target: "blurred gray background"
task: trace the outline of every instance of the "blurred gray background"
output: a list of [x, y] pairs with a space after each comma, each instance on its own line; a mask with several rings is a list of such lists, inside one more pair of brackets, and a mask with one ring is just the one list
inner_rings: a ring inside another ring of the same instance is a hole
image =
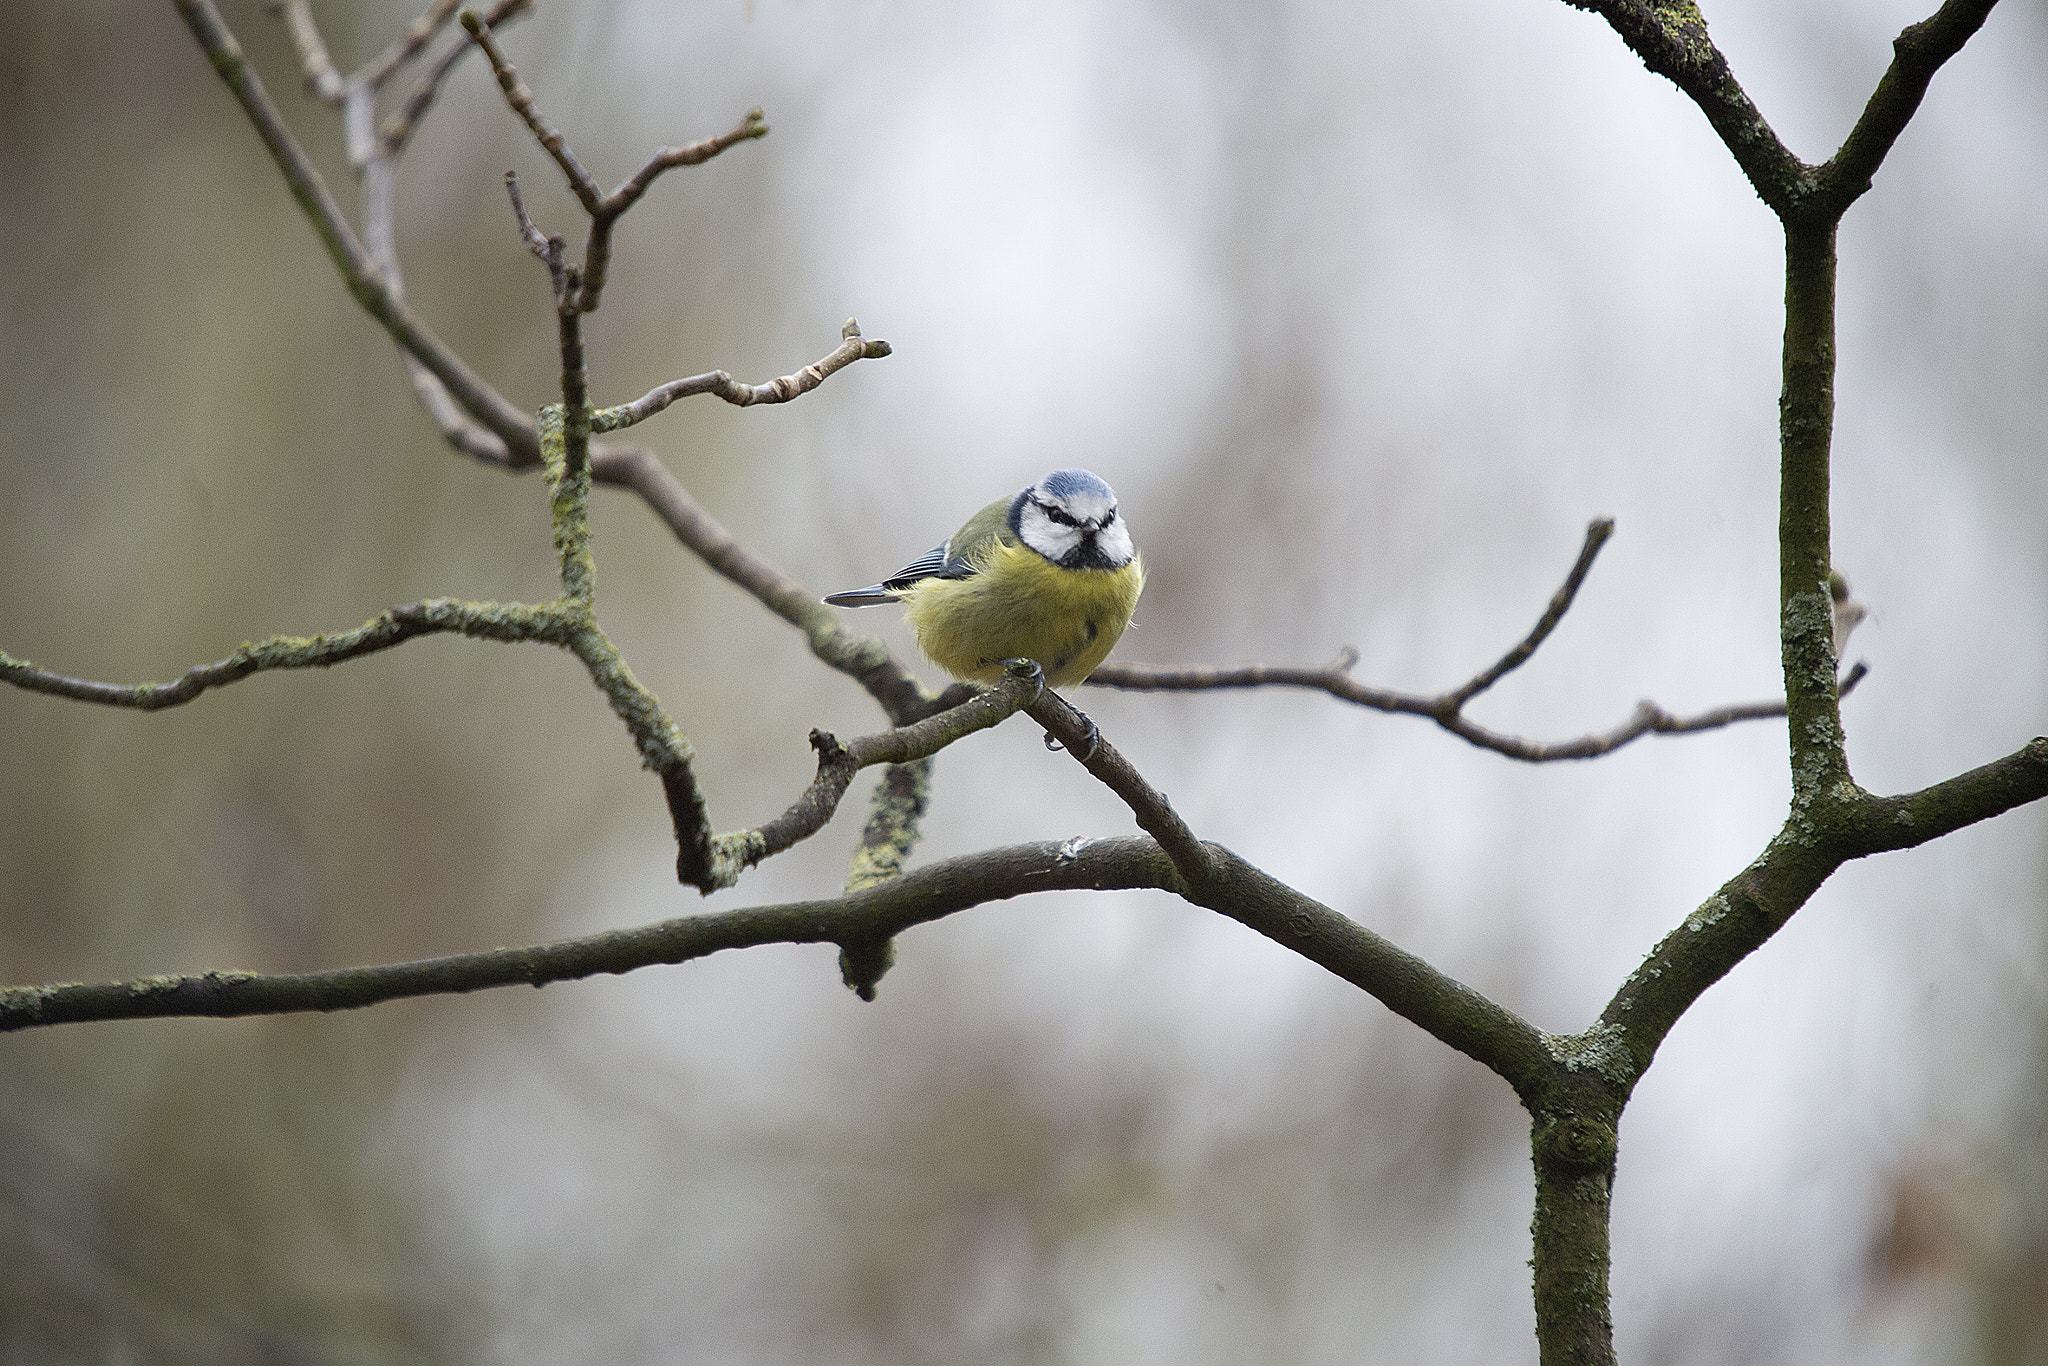
[[[774, 135], [664, 180], [626, 220], [590, 355], [601, 402], [716, 366], [759, 381], [824, 355], [848, 314], [897, 348], [789, 407], [741, 411], [696, 398], [640, 430], [702, 502], [756, 550], [821, 592], [869, 582], [1054, 465], [1089, 466], [1118, 488], [1152, 575], [1123, 660], [1319, 663], [1354, 643], [1365, 681], [1432, 692], [1472, 674], [1528, 629], [1598, 514], [1619, 531], [1552, 643], [1473, 710], [1488, 725], [1552, 739], [1615, 723], [1643, 696], [1680, 711], [1775, 695], [1775, 406], [1781, 282], [1775, 228], [1695, 109], [1591, 18], [1554, 1], [898, 4], [727, 0], [698, 6], [549, 4], [505, 38], [526, 79], [603, 183], [762, 104]], [[873, 1006], [844, 991], [829, 948], [770, 947], [618, 979], [390, 1005], [335, 1017], [72, 1026], [0, 1040], [0, 1362], [1296, 1363], [1532, 1360], [1525, 1121], [1506, 1086], [1360, 994], [1240, 927], [1161, 896], [1074, 896], [991, 905], [909, 935]], [[0, 406], [0, 649], [91, 678], [160, 680], [270, 632], [340, 629], [423, 594], [540, 598], [554, 591], [542, 488], [450, 455], [413, 404], [388, 344], [350, 301], [238, 111], [166, 4], [12, 4], [0, 10]], [[2040, 1362], [2048, 1352], [2048, 811], [2039, 807], [1843, 873], [1677, 1027], [1627, 1115], [1614, 1213], [1617, 1337], [1631, 1362]], [[836, 889], [867, 785], [827, 832], [706, 903], [677, 888], [659, 792], [574, 662], [546, 650], [433, 638], [320, 675], [264, 676], [156, 716], [0, 691], [0, 979], [20, 983], [221, 967], [282, 970], [456, 952]], [[1836, 554], [1873, 614], [1851, 646], [1873, 671], [1844, 709], [1857, 777], [1883, 792], [1924, 786], [2048, 730], [2048, 4], [2009, 0], [1946, 71], [1842, 235]], [[1078, 698], [1197, 828], [1556, 1031], [1582, 1029], [1641, 954], [1770, 837], [1787, 796], [1782, 723], [1654, 740], [1588, 765], [1523, 767], [1408, 720], [1281, 692], [1162, 698], [1083, 689]], [[721, 829], [765, 820], [809, 777], [808, 727], [872, 731], [876, 709], [622, 495], [598, 498], [602, 616], [696, 744]], [[559, 180], [474, 61], [459, 70], [404, 165], [399, 239], [417, 309], [521, 406], [547, 402], [555, 367], [544, 277], [516, 239], [500, 178], [515, 167], [545, 228], [581, 236]], [[1721, 0], [1707, 17], [1754, 98], [1802, 156], [1832, 151], [1924, 0]], [[923, 860], [1029, 838], [1128, 831], [1129, 814], [1019, 721], [945, 754]], [[333, 118], [303, 98], [278, 24], [248, 2], [227, 15], [348, 204]], [[345, 68], [379, 51], [411, 6], [316, 6]]]

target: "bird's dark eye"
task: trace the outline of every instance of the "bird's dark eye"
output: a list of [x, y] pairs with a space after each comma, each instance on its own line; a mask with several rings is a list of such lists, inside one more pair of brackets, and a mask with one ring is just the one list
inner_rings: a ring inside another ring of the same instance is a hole
[[1100, 525], [1100, 529], [1105, 530], [1114, 523], [1117, 517], [1117, 509], [1112, 508], [1101, 521]]
[[1037, 504], [1050, 520], [1058, 524], [1069, 527], [1078, 527], [1077, 521], [1061, 509], [1052, 505], [1041, 503]]

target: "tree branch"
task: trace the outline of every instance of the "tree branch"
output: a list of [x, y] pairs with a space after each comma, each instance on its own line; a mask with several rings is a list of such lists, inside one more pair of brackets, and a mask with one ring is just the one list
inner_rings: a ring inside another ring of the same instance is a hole
[[481, 602], [436, 598], [388, 609], [362, 626], [346, 632], [309, 636], [276, 635], [241, 647], [223, 660], [190, 668], [174, 682], [122, 685], [66, 677], [0, 653], [0, 679], [26, 690], [104, 705], [152, 711], [187, 703], [207, 691], [232, 684], [255, 673], [274, 670], [325, 667], [395, 647], [416, 636], [443, 632], [502, 642], [537, 640], [565, 644], [571, 625], [552, 604]]
[[756, 385], [739, 382], [722, 370], [672, 381], [627, 404], [598, 410], [593, 414], [592, 428], [595, 433], [607, 433], [627, 428], [656, 415], [681, 398], [710, 393], [738, 407], [787, 402], [818, 387], [824, 380], [857, 360], [881, 358], [892, 354], [888, 341], [863, 339], [857, 320], [849, 318], [842, 328], [842, 344], [827, 356], [797, 372]]
[[1798, 808], [1757, 859], [1724, 885], [1663, 940], [1621, 986], [1601, 1015], [1601, 1025], [1618, 1033], [1629, 1057], [1628, 1085], [1646, 1070], [1665, 1035], [1698, 996], [1772, 936], [1843, 862], [1876, 853], [1915, 846], [2048, 796], [2048, 738], [2037, 738], [2013, 754], [1916, 793], [1889, 798], [1862, 793], [1817, 815]]
[[[452, 69], [473, 47], [465, 38], [454, 43], [419, 81], [394, 113], [388, 117], [378, 132], [377, 153], [387, 159], [395, 157], [402, 151], [412, 132], [438, 95]], [[531, 0], [500, 0], [482, 16], [486, 26], [495, 31], [530, 12]]]
[[831, 820], [854, 777], [864, 768], [881, 763], [902, 766], [924, 761], [963, 737], [993, 727], [1035, 701], [1043, 691], [1043, 672], [1035, 664], [1027, 669], [1012, 669], [997, 685], [952, 708], [908, 726], [842, 743], [825, 731], [814, 729], [809, 739], [818, 756], [818, 772], [806, 791], [781, 815], [760, 828], [716, 837], [717, 858], [735, 861], [741, 870], [783, 851], [823, 828]]
[[1933, 16], [1902, 31], [1894, 43], [1894, 59], [1874, 91], [1857, 122], [1835, 156], [1817, 170], [1811, 208], [1814, 214], [1836, 219], [1871, 186], [1873, 176], [1917, 109], [1936, 72], [1979, 30], [1998, 0], [1947, 0]]
[[930, 714], [945, 695], [928, 694], [877, 638], [853, 633], [813, 592], [743, 546], [700, 506], [667, 468], [646, 447], [628, 443], [597, 443], [593, 449], [592, 474], [598, 482], [628, 489], [638, 495], [683, 544], [710, 568], [803, 633], [815, 657], [861, 684], [894, 723], [902, 726]]
[[[1729, 705], [1691, 716], [1677, 716], [1652, 701], [1641, 701], [1628, 719], [1609, 729], [1566, 740], [1542, 742], [1494, 731], [1464, 717], [1462, 706], [1532, 656], [1570, 608], [1599, 551], [1613, 532], [1613, 520], [1602, 518], [1590, 523], [1577, 561], [1529, 635], [1493, 665], [1459, 687], [1431, 696], [1378, 688], [1358, 682], [1349, 675], [1359, 656], [1349, 646], [1333, 663], [1320, 669], [1256, 664], [1235, 668], [1192, 667], [1176, 668], [1138, 664], [1107, 665], [1095, 671], [1088, 684], [1137, 691], [1199, 691], [1274, 686], [1311, 688], [1376, 711], [1425, 717], [1477, 747], [1530, 763], [1594, 758], [1614, 751], [1647, 734], [1689, 734], [1750, 720], [1785, 716], [1784, 701]], [[1839, 695], [1846, 696], [1868, 672], [1861, 662], [1841, 681]]]
[[300, 67], [305, 89], [317, 98], [338, 108], [345, 98], [346, 84], [333, 62], [311, 12], [309, 0], [274, 0], [267, 8], [283, 20]]
[[519, 116], [542, 147], [557, 163], [574, 194], [587, 212], [596, 214], [603, 197], [595, 182], [568, 146], [562, 133], [547, 122], [539, 110], [533, 92], [521, 79], [483, 18], [474, 11], [465, 9], [460, 13], [460, 22], [488, 59], [508, 106]]
[[1691, 0], [1564, 0], [1569, 6], [1599, 14], [1651, 71], [1671, 81], [1699, 107], [1758, 194], [1781, 218], [1811, 190], [1812, 170], [1784, 145], [1735, 79], [1724, 57], [1710, 39], [1703, 14]]
[[[592, 222], [586, 247], [583, 284], [576, 305], [584, 312], [596, 311], [608, 276], [612, 231], [617, 221], [644, 194], [655, 178], [670, 168], [702, 164], [740, 142], [766, 137], [770, 130], [759, 107], [748, 111], [740, 124], [731, 130], [684, 146], [660, 148], [640, 170], [605, 197], [592, 214]], [[878, 354], [887, 355], [886, 343]]]
[[1218, 873], [1213, 849], [1198, 839], [1163, 794], [1154, 789], [1086, 717], [1050, 689], [1024, 710], [1084, 766], [1129, 806], [1140, 827], [1156, 841], [1172, 861], [1183, 882], [1176, 890], [1194, 900], [1199, 889], [1213, 889]]
[[1527, 661], [1553, 630], [1569, 608], [1600, 550], [1613, 533], [1614, 521], [1603, 516], [1589, 523], [1582, 548], [1574, 565], [1530, 633], [1495, 664], [1462, 686], [1445, 695], [1443, 703], [1453, 714], [1501, 678]]
[[400, 346], [433, 373], [467, 412], [508, 446], [507, 464], [522, 468], [539, 463], [532, 420], [502, 397], [409, 311], [352, 231], [318, 173], [282, 121], [276, 107], [211, 0], [178, 0], [179, 10], [216, 71], [233, 92], [359, 304], [377, 320]]
[[430, 7], [411, 23], [385, 50], [356, 73], [355, 79], [373, 91], [379, 90], [401, 68], [420, 53], [455, 13], [462, 0], [432, 0]]
[[158, 976], [106, 983], [0, 988], [0, 1031], [83, 1021], [191, 1016], [221, 1017], [359, 1008], [391, 1000], [520, 984], [533, 986], [702, 957], [721, 950], [775, 943], [828, 943], [888, 936], [984, 902], [1062, 888], [1105, 890], [1164, 886], [1175, 876], [1171, 865], [1150, 840], [1135, 838], [1090, 841], [1084, 849], [1050, 842], [1011, 846], [931, 865], [846, 896], [690, 916], [539, 945], [408, 962], [292, 974], [229, 972]]

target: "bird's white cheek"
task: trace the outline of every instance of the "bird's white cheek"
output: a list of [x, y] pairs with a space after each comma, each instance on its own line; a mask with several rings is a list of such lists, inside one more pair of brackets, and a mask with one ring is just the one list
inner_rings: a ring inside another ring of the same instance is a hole
[[1099, 549], [1111, 560], [1120, 565], [1129, 561], [1134, 553], [1134, 544], [1127, 528], [1120, 520], [1099, 534], [1097, 542]]

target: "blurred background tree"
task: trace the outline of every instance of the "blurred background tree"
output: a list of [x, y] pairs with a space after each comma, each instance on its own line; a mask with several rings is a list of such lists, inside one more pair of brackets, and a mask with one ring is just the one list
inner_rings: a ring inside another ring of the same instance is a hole
[[[588, 337], [601, 402], [714, 366], [763, 377], [813, 357], [850, 312], [898, 349], [787, 409], [691, 408], [640, 434], [741, 539], [812, 585], [849, 584], [1056, 463], [1091, 466], [1119, 488], [1152, 580], [1122, 658], [1319, 662], [1350, 641], [1372, 682], [1431, 691], [1467, 674], [1523, 632], [1592, 514], [1620, 527], [1567, 625], [1484, 716], [1542, 737], [1611, 723], [1644, 695], [1683, 710], [1777, 691], [1774, 563], [1779, 235], [1695, 109], [1562, 5], [1466, 0], [1411, 16], [1382, 7], [1177, 5], [826, 7], [546, 7], [517, 34], [517, 59], [602, 181], [759, 103], [777, 135], [661, 185], [623, 226], [612, 290]], [[10, 1036], [0, 1051], [0, 1351], [9, 1360], [1389, 1361], [1493, 1358], [1529, 1337], [1526, 1121], [1504, 1086], [1318, 969], [1165, 895], [1035, 898], [914, 931], [874, 1006], [844, 992], [827, 948], [768, 948], [591, 985], [395, 1004], [339, 1017], [96, 1026]], [[335, 628], [421, 595], [545, 598], [554, 586], [540, 488], [449, 456], [170, 9], [14, 4], [0, 23], [0, 209], [12, 243], [0, 383], [9, 412], [0, 645], [85, 677], [159, 678], [271, 631]], [[2048, 827], [2039, 808], [1841, 874], [1678, 1026], [1629, 1112], [1615, 1202], [1616, 1318], [1623, 1357], [1662, 1361], [2040, 1361], [2048, 1278]], [[278, 970], [463, 951], [676, 914], [668, 822], [572, 660], [446, 639], [137, 716], [0, 692], [0, 978], [20, 983], [229, 965]], [[2003, 753], [2043, 726], [2048, 397], [2048, 7], [2009, 1], [1949, 69], [1843, 231], [1835, 547], [1874, 615], [1855, 640], [1874, 673], [1844, 711], [1860, 779], [1903, 791]], [[1307, 696], [1087, 695], [1081, 699], [1199, 829], [1552, 1029], [1579, 1029], [1655, 939], [1769, 837], [1785, 806], [1782, 729], [1646, 742], [1592, 767], [1524, 769], [1418, 726]], [[811, 773], [806, 729], [872, 730], [873, 705], [625, 498], [598, 496], [607, 623], [645, 680], [687, 721], [724, 828], [772, 816]], [[402, 169], [399, 238], [414, 306], [517, 403], [552, 398], [555, 336], [542, 278], [508, 224], [499, 178], [516, 167], [542, 220], [568, 222], [568, 198], [477, 62], [457, 74]], [[1727, 1], [1708, 17], [1751, 94], [1807, 157], [1839, 141], [1916, 5]], [[1015, 724], [945, 754], [923, 856], [1128, 826], [1125, 810]], [[836, 887], [858, 822], [848, 819], [708, 904], [749, 904]], [[411, 9], [373, 3], [319, 16], [344, 67], [380, 50]], [[227, 13], [281, 99], [294, 84], [283, 31], [253, 4]], [[348, 183], [330, 119], [288, 108], [336, 187]]]

